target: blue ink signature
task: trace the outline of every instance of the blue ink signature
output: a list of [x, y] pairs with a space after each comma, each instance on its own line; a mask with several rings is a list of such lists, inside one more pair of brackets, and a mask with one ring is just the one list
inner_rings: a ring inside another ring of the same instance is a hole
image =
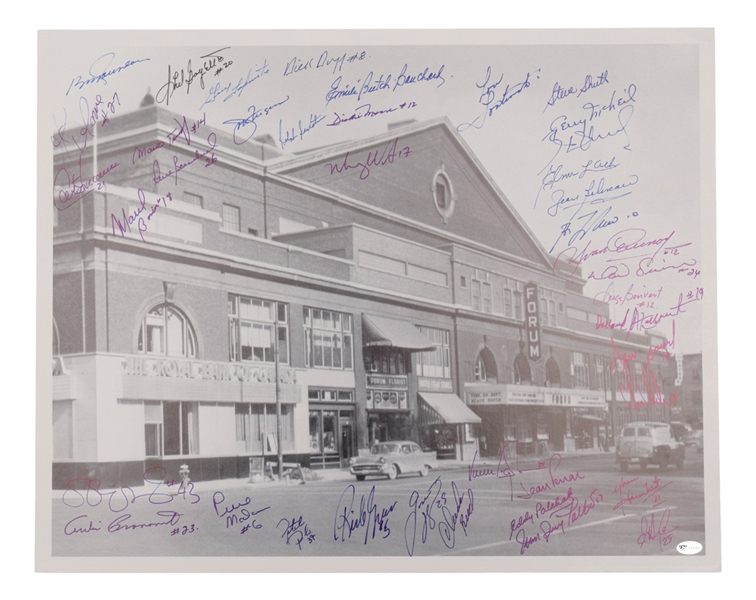
[[[262, 116], [267, 116], [270, 111], [286, 103], [290, 98], [287, 94], [286, 98], [267, 107], [258, 109], [255, 105], [249, 106], [247, 110], [249, 116], [242, 118], [231, 119], [223, 122], [224, 125], [234, 124], [233, 137], [234, 144], [241, 145], [245, 143], [255, 135], [258, 125], [256, 120]], [[246, 127], [246, 131], [242, 132]]]
[[336, 77], [325, 96], [326, 106], [332, 101], [341, 98], [355, 96], [358, 102], [362, 100], [363, 95], [385, 90], [389, 90], [393, 93], [401, 87], [422, 82], [431, 82], [438, 81], [437, 87], [441, 87], [446, 81], [443, 75], [444, 65], [434, 72], [428, 67], [414, 75], [407, 75], [408, 65], [405, 63], [399, 75], [392, 81], [392, 74], [380, 74], [375, 80], [373, 71], [369, 72], [363, 79], [357, 79], [357, 84], [362, 81], [361, 85], [354, 85], [347, 83], [342, 86], [343, 76]]
[[165, 103], [168, 107], [170, 99], [175, 91], [186, 85], [186, 93], [189, 94], [191, 86], [195, 79], [199, 78], [200, 89], [205, 89], [204, 76], [214, 70], [215, 77], [224, 69], [233, 64], [233, 61], [226, 61], [219, 53], [230, 48], [230, 47], [225, 47], [199, 57], [204, 60], [201, 66], [195, 71], [192, 67], [192, 63], [191, 59], [188, 60], [186, 73], [184, 69], [173, 71], [169, 63], [168, 68], [168, 77], [167, 81], [158, 91], [155, 96], [156, 103]]
[[[69, 480], [65, 491], [62, 497], [63, 504], [70, 508], [78, 508], [85, 505], [93, 508], [100, 506], [103, 502], [107, 502], [107, 507], [111, 512], [118, 513], [127, 509], [130, 504], [134, 504], [138, 499], [146, 497], [150, 504], [157, 505], [167, 504], [180, 497], [186, 501], [188, 495], [191, 500], [189, 504], [197, 504], [200, 500], [200, 496], [194, 492], [194, 485], [191, 481], [187, 485], [179, 484], [175, 481], [165, 481], [166, 468], [162, 467], [154, 467], [144, 472], [143, 477], [145, 483], [153, 486], [148, 493], [137, 495], [129, 486], [122, 486], [119, 490], [107, 491], [100, 490], [101, 479], [88, 479], [82, 478]], [[176, 494], [161, 491], [163, 485], [170, 488], [174, 485], [180, 485]], [[82, 483], [87, 488], [81, 491], [72, 486]]]
[[575, 178], [579, 179], [583, 179], [587, 173], [598, 172], [603, 172], [619, 167], [621, 163], [615, 162], [617, 157], [613, 156], [610, 160], [592, 159], [583, 164], [580, 171], [567, 171], [562, 163], [554, 167], [553, 163], [548, 166], [548, 172], [543, 176], [533, 207], [536, 208], [541, 191], [552, 190], [556, 184]]
[[310, 113], [308, 124], [304, 125], [303, 126], [301, 118], [298, 122], [297, 127], [293, 127], [284, 129], [282, 120], [279, 120], [279, 141], [283, 150], [287, 144], [299, 139], [300, 140], [318, 124], [325, 118], [325, 115], [319, 115]]
[[389, 518], [397, 504], [397, 500], [386, 508], [379, 508], [374, 499], [375, 486], [372, 486], [367, 498], [361, 494], [358, 507], [355, 507], [356, 490], [354, 484], [349, 484], [339, 498], [334, 519], [333, 541], [344, 541], [360, 528], [364, 528], [364, 544], [379, 535], [379, 539], [388, 538], [391, 532], [389, 525]]
[[232, 81], [223, 86], [219, 83], [209, 89], [207, 97], [200, 108], [208, 104], [215, 102], [219, 96], [225, 95], [222, 99], [223, 103], [234, 97], [240, 98], [245, 88], [270, 72], [269, 65], [265, 58], [262, 66], [253, 71], [253, 67], [250, 67], [245, 78], [240, 78], [234, 86]]
[[409, 102], [403, 102], [400, 104], [389, 108], [373, 110], [370, 103], [357, 107], [349, 117], [344, 112], [340, 115], [334, 111], [334, 121], [325, 125], [329, 126], [337, 126], [347, 122], [351, 122], [368, 117], [373, 117], [385, 114], [389, 114], [400, 110], [409, 109], [417, 107], [417, 103], [413, 101]]
[[[271, 508], [269, 506], [253, 511], [247, 508], [253, 500], [247, 495], [244, 500], [236, 504], [232, 502], [230, 506], [224, 506], [226, 499], [224, 494], [217, 490], [213, 495], [213, 505], [216, 515], [223, 520], [224, 516], [227, 529], [239, 524], [244, 524], [241, 533], [245, 533], [249, 528], [258, 529], [262, 528], [262, 524], [252, 518]], [[250, 523], [245, 522], [250, 521]]]
[[68, 96], [72, 88], [76, 87], [80, 91], [86, 86], [95, 83], [109, 84], [107, 78], [124, 70], [136, 64], [151, 60], [148, 58], [133, 60], [128, 60], [122, 65], [113, 69], [109, 70], [108, 69], [115, 58], [115, 52], [110, 52], [101, 56], [94, 61], [89, 68], [88, 73], [91, 76], [87, 79], [83, 79], [80, 75], [72, 79], [65, 96]]
[[421, 497], [421, 492], [413, 491], [410, 496], [409, 503], [411, 510], [404, 527], [405, 545], [409, 556], [413, 556], [415, 552], [418, 522], [422, 518], [420, 540], [421, 544], [426, 544], [429, 532], [435, 529], [446, 547], [450, 549], [455, 546], [457, 529], [459, 526], [466, 537], [470, 519], [474, 509], [474, 500], [472, 490], [468, 488], [467, 492], [460, 494], [455, 483], [451, 483], [451, 496], [447, 496], [447, 492], [442, 491], [443, 485], [439, 476]]
[[489, 66], [486, 71], [485, 81], [481, 84], [476, 84], [477, 89], [485, 90], [478, 96], [478, 103], [484, 106], [484, 111], [471, 122], [462, 123], [457, 126], [457, 131], [463, 132], [470, 128], [481, 129], [484, 125], [488, 117], [515, 97], [531, 86], [530, 76], [534, 74], [536, 79], [540, 78], [538, 69], [532, 74], [528, 72], [523, 81], [512, 85], [508, 84], [504, 87], [503, 91], [495, 91], [497, 87], [501, 84], [504, 78], [503, 74], [494, 82], [491, 81], [491, 67]]
[[290, 519], [283, 518], [277, 523], [277, 530], [283, 522], [285, 525], [284, 531], [281, 538], [286, 538], [286, 544], [290, 545], [292, 538], [300, 550], [302, 549], [302, 544], [305, 540], [311, 545], [315, 540], [315, 535], [304, 520], [302, 516]]
[[[568, 153], [578, 150], [585, 152], [589, 150], [593, 144], [599, 142], [619, 136], [624, 137], [623, 149], [631, 151], [631, 141], [627, 130], [634, 112], [635, 97], [637, 90], [635, 84], [631, 84], [625, 90], [625, 95], [618, 96], [616, 90], [612, 92], [611, 98], [607, 104], [596, 104], [589, 102], [581, 107], [590, 114], [576, 119], [561, 115], [553, 119], [549, 126], [549, 132], [541, 139], [557, 146], [557, 150], [541, 172], [552, 166], [554, 161], [563, 150]], [[613, 123], [604, 123], [602, 117], [613, 114], [616, 118]], [[602, 119], [602, 125], [599, 129], [598, 120]]]
[[591, 75], [586, 75], [584, 85], [578, 89], [571, 86], [566, 89], [561, 87], [560, 82], [555, 82], [550, 98], [547, 102], [543, 112], [550, 106], [554, 106], [556, 102], [577, 93], [576, 99], [585, 93], [609, 82], [608, 75], [608, 70], [606, 70], [598, 76], [597, 76], [595, 83]]
[[327, 49], [319, 57], [317, 62], [313, 68], [314, 61], [314, 56], [305, 61], [296, 56], [291, 59], [286, 65], [284, 69], [283, 76], [287, 76], [314, 68], [317, 69], [333, 65], [332, 73], [334, 74], [338, 71], [341, 71], [345, 62], [353, 63], [356, 60], [364, 60], [367, 56], [366, 52], [356, 53], [348, 57], [346, 52], [339, 56], [329, 57]]

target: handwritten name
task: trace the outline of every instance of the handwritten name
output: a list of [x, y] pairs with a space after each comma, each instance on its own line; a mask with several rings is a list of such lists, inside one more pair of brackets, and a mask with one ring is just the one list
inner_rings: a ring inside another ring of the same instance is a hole
[[204, 90], [205, 86], [204, 78], [206, 74], [213, 72], [216, 76], [225, 68], [233, 64], [233, 61], [226, 61], [220, 53], [230, 48], [225, 47], [207, 54], [200, 57], [202, 64], [197, 70], [193, 70], [191, 58], [188, 60], [186, 69], [172, 70], [170, 63], [167, 68], [167, 82], [161, 86], [156, 95], [154, 100], [158, 103], [164, 103], [168, 106], [172, 95], [179, 89], [185, 86], [187, 95], [189, 94], [192, 84], [197, 78], [199, 81], [200, 88]]
[[108, 84], [108, 78], [130, 67], [139, 63], [151, 60], [147, 58], [132, 60], [128, 60], [122, 65], [109, 70], [109, 68], [115, 58], [115, 52], [109, 52], [96, 59], [91, 65], [88, 70], [89, 78], [84, 79], [80, 75], [73, 78], [66, 92], [66, 96], [68, 96], [72, 88], [76, 88], [80, 91], [86, 86], [97, 83]]
[[245, 77], [238, 80], [234, 86], [233, 80], [222, 86], [220, 82], [209, 88], [207, 96], [200, 108], [201, 108], [216, 101], [218, 97], [223, 96], [222, 101], [224, 103], [234, 97], [239, 98], [247, 87], [270, 72], [269, 65], [265, 59], [262, 66], [256, 68], [250, 67]]
[[392, 164], [399, 158], [407, 158], [412, 152], [409, 146], [405, 146], [401, 150], [397, 150], [398, 144], [398, 137], [393, 140], [386, 143], [382, 150], [369, 151], [366, 160], [353, 163], [349, 161], [349, 151], [345, 154], [343, 160], [332, 163], [327, 163], [326, 167], [330, 169], [330, 174], [346, 172], [351, 169], [355, 169], [359, 170], [359, 176], [360, 180], [365, 180], [371, 175], [371, 167], [382, 167]]
[[531, 86], [531, 77], [539, 79], [540, 68], [533, 73], [528, 72], [520, 83], [506, 84], [501, 91], [496, 89], [504, 80], [503, 74], [494, 82], [492, 78], [492, 71], [490, 65], [486, 70], [485, 81], [475, 84], [477, 88], [483, 90], [478, 97], [478, 104], [483, 105], [484, 109], [482, 113], [470, 122], [462, 123], [456, 127], [459, 132], [463, 132], [470, 128], [481, 129], [484, 125], [488, 117], [492, 116], [499, 109]]
[[349, 122], [353, 122], [367, 117], [368, 118], [392, 113], [400, 110], [409, 109], [417, 107], [417, 102], [403, 102], [402, 104], [387, 108], [373, 110], [372, 105], [368, 103], [358, 107], [348, 117], [344, 112], [340, 115], [335, 112], [333, 122], [327, 124], [327, 126], [337, 126]]
[[334, 541], [344, 541], [351, 538], [353, 533], [364, 528], [363, 542], [365, 546], [370, 540], [388, 538], [391, 532], [389, 525], [389, 517], [396, 507], [397, 501], [384, 508], [379, 508], [374, 499], [375, 489], [373, 485], [367, 497], [360, 495], [359, 505], [355, 507], [356, 497], [356, 490], [354, 485], [350, 484], [342, 493], [337, 504], [334, 520], [333, 537]]
[[287, 95], [284, 99], [273, 104], [259, 109], [254, 105], [249, 106], [247, 110], [248, 116], [240, 118], [230, 119], [223, 122], [224, 125], [233, 125], [233, 140], [235, 144], [241, 145], [245, 143], [254, 136], [258, 128], [257, 119], [263, 116], [267, 116], [272, 110], [281, 106], [291, 98]]

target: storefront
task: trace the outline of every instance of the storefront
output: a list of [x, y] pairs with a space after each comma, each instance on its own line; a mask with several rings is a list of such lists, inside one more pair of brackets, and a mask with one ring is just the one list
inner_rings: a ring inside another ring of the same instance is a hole
[[410, 405], [409, 367], [411, 353], [434, 349], [435, 347], [412, 323], [368, 315], [363, 315], [363, 353], [366, 373], [366, 405], [368, 429], [368, 445], [381, 441], [416, 439], [414, 412], [414, 407]]
[[308, 391], [309, 409], [310, 468], [344, 467], [348, 462], [349, 458], [356, 455], [356, 436], [354, 390], [326, 389], [310, 387]]
[[477, 444], [473, 426], [482, 422], [481, 418], [469, 409], [456, 394], [451, 393], [423, 392], [418, 393], [419, 400], [418, 405], [421, 445], [435, 451], [439, 459], [445, 459], [468, 460], [472, 459], [477, 449]]
[[[482, 456], [495, 456], [501, 452], [504, 444], [510, 453], [545, 455], [552, 452], [571, 451], [589, 447], [586, 436], [590, 435], [592, 441], [590, 448], [598, 449], [598, 442], [608, 420], [607, 404], [603, 392], [587, 390], [504, 384], [481, 384], [465, 384], [466, 403], [482, 420], [480, 431], [480, 451]], [[600, 431], [599, 424], [604, 428]]]

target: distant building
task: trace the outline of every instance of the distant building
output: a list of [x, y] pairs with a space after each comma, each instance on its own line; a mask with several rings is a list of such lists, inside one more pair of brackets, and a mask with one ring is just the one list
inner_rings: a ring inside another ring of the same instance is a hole
[[686, 354], [680, 356], [681, 371], [676, 360], [669, 361], [667, 368], [668, 373], [667, 380], [677, 379], [669, 391], [670, 397], [674, 399], [670, 413], [671, 419], [689, 424], [696, 428], [700, 428], [703, 418], [702, 353]]
[[[136, 112], [113, 118], [97, 130], [96, 157], [91, 142], [81, 157], [59, 146], [55, 154], [53, 437], [55, 487], [77, 477], [99, 477], [104, 486], [139, 483], [146, 468], [162, 466], [175, 475], [185, 462], [196, 480], [247, 476], [249, 456], [275, 457], [279, 443], [286, 459], [314, 468], [338, 467], [377, 440], [412, 438], [446, 458], [471, 459], [474, 453], [496, 456], [504, 444], [524, 454], [598, 449], [598, 440], [629, 419], [666, 417], [665, 395], [642, 361], [650, 338], [633, 333], [615, 341], [618, 351], [639, 356], [618, 369], [607, 329], [596, 330], [597, 317], [607, 321], [609, 311], [582, 294], [585, 280], [550, 257], [447, 119], [408, 124], [378, 136], [289, 156], [263, 138], [237, 145], [228, 134], [147, 103]], [[277, 437], [276, 399], [281, 405], [282, 435]]]

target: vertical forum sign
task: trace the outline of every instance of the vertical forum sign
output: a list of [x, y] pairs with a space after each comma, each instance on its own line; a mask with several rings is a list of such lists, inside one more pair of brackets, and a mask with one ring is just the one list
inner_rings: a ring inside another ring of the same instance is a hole
[[541, 348], [541, 336], [539, 318], [539, 306], [538, 289], [536, 283], [527, 283], [524, 288], [525, 296], [525, 318], [527, 334], [528, 352], [528, 359], [536, 361], [542, 359]]

